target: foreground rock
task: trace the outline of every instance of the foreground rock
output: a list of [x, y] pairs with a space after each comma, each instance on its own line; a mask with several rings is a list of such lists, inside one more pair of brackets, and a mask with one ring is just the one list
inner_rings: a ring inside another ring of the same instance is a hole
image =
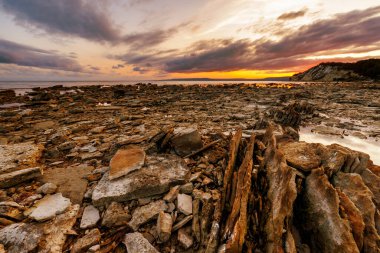
[[42, 175], [42, 170], [38, 167], [34, 167], [36, 168], [29, 168], [15, 171], [8, 173], [0, 174], [0, 188], [5, 188], [13, 186], [21, 183], [38, 177]]
[[153, 202], [147, 205], [140, 207], [136, 208], [132, 215], [132, 218], [128, 224], [131, 228], [135, 231], [143, 224], [151, 220], [156, 219], [161, 211], [166, 211], [168, 207], [167, 206], [164, 201], [160, 200], [159, 201]]
[[149, 242], [147, 239], [145, 239], [141, 233], [136, 232], [134, 233], [130, 233], [125, 236], [123, 243], [126, 245], [128, 253], [159, 253]]
[[110, 166], [109, 179], [113, 180], [114, 179], [121, 177], [141, 168], [144, 164], [145, 156], [145, 152], [143, 149], [139, 148], [130, 148], [128, 149], [122, 150], [118, 150], [110, 162]]
[[45, 221], [53, 218], [57, 215], [62, 213], [66, 211], [67, 209], [71, 204], [70, 200], [67, 198], [63, 197], [61, 193], [58, 193], [53, 195], [49, 195], [40, 200], [30, 209], [25, 212], [29, 217], [36, 220], [37, 221]]
[[186, 156], [199, 149], [202, 148], [203, 144], [199, 133], [196, 128], [178, 128], [174, 130], [174, 135], [171, 139], [172, 146], [173, 146], [176, 152], [179, 156]]
[[146, 165], [141, 169], [123, 177], [113, 180], [109, 180], [109, 173], [106, 173], [95, 188], [92, 195], [93, 204], [97, 206], [103, 205], [115, 201], [125, 201], [139, 198], [143, 198], [163, 193], [169, 190], [170, 186], [182, 183], [187, 179], [188, 169], [178, 157], [172, 156], [167, 156], [163, 157], [148, 157]]

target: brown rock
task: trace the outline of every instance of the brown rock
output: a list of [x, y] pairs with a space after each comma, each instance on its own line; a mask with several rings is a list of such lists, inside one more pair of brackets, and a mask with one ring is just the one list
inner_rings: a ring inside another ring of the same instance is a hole
[[161, 211], [158, 216], [157, 223], [157, 232], [160, 242], [165, 242], [169, 240], [170, 239], [172, 227], [173, 223], [171, 215], [162, 211]]
[[91, 230], [88, 233], [81, 238], [76, 241], [73, 246], [71, 250], [72, 253], [75, 253], [84, 252], [90, 248], [90, 247], [95, 245], [99, 243], [101, 238], [101, 234], [99, 230], [99, 229], [96, 228]]
[[319, 167], [321, 163], [321, 157], [317, 153], [315, 148], [321, 144], [314, 144], [302, 142], [293, 142], [284, 144], [280, 148], [281, 152], [283, 153], [288, 164], [293, 167], [301, 170], [307, 172]]
[[186, 156], [199, 149], [203, 146], [202, 140], [200, 135], [196, 128], [176, 128], [174, 131], [174, 135], [171, 139], [171, 143], [174, 148], [175, 152], [180, 156]]
[[29, 180], [33, 179], [42, 175], [42, 170], [38, 167], [34, 167], [36, 168], [31, 168], [14, 171], [9, 173], [1, 174], [0, 177], [0, 188], [5, 188], [10, 187]]
[[131, 216], [128, 211], [124, 208], [123, 204], [115, 202], [112, 202], [107, 209], [103, 217], [102, 222], [102, 226], [109, 227], [109, 228], [113, 227], [126, 225], [131, 218]]
[[109, 177], [111, 180], [114, 179], [127, 175], [127, 174], [139, 169], [144, 165], [145, 156], [145, 152], [143, 149], [139, 148], [130, 148], [128, 149], [122, 150], [118, 150], [111, 160], [110, 163], [110, 172]]

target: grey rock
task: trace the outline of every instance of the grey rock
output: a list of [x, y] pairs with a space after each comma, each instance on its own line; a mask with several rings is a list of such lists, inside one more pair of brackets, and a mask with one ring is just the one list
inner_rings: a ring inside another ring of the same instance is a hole
[[137, 231], [140, 226], [152, 220], [157, 218], [159, 213], [162, 211], [166, 211], [168, 207], [167, 206], [163, 200], [159, 200], [155, 202], [152, 202], [149, 204], [135, 209], [132, 215], [132, 218], [128, 224], [134, 231]]
[[192, 236], [187, 233], [185, 228], [182, 228], [178, 230], [178, 241], [183, 248], [187, 250], [188, 249], [193, 245], [193, 240]]
[[7, 253], [26, 253], [35, 250], [38, 246], [40, 240], [43, 235], [43, 230], [39, 227], [34, 224], [16, 223], [3, 228], [0, 231], [0, 243], [4, 245]]
[[86, 229], [94, 227], [96, 225], [100, 218], [99, 210], [93, 206], [91, 205], [88, 206], [84, 208], [86, 209], [84, 209], [80, 225], [81, 230], [82, 229]]
[[174, 148], [175, 152], [180, 156], [185, 156], [203, 147], [203, 145], [201, 137], [197, 129], [192, 127], [193, 128], [176, 128], [173, 133], [174, 135], [171, 139], [171, 143]]
[[178, 194], [177, 199], [177, 210], [186, 215], [188, 215], [192, 214], [192, 198], [190, 195], [182, 194]]
[[141, 233], [136, 232], [134, 233], [130, 233], [125, 236], [123, 243], [126, 245], [128, 253], [159, 253], [149, 242]]
[[51, 194], [55, 193], [57, 189], [57, 185], [56, 185], [53, 183], [46, 183], [37, 189], [37, 193], [50, 194]]

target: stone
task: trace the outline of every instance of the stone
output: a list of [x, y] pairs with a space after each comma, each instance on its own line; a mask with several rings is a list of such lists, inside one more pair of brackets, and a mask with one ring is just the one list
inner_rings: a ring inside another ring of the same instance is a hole
[[144, 238], [142, 234], [138, 232], [134, 232], [136, 233], [129, 233], [125, 235], [123, 242], [126, 246], [127, 250], [128, 253], [159, 253], [149, 242], [148, 240]]
[[311, 171], [311, 170], [319, 167], [322, 161], [320, 157], [316, 152], [316, 146], [321, 144], [313, 144], [302, 142], [291, 142], [280, 146], [280, 150], [284, 155], [286, 160], [289, 165], [300, 170], [307, 172]]
[[105, 126], [99, 126], [94, 128], [93, 128], [89, 130], [89, 132], [94, 134], [98, 134], [104, 131], [105, 130]]
[[109, 179], [109, 173], [105, 173], [95, 188], [92, 195], [92, 201], [95, 206], [99, 206], [116, 201], [121, 202], [133, 199], [144, 198], [164, 193], [169, 190], [171, 186], [178, 184], [184, 183], [188, 177], [188, 168], [179, 157], [169, 155], [164, 157], [147, 157], [147, 161], [145, 166], [139, 170], [120, 178], [112, 180]]
[[62, 193], [63, 196], [69, 198], [75, 204], [81, 204], [83, 200], [84, 195], [87, 189], [88, 181], [85, 179], [87, 175], [89, 175], [93, 169], [93, 167], [85, 165], [81, 165], [77, 166], [62, 168], [54, 168], [45, 170], [43, 175], [41, 178], [41, 183], [46, 183], [48, 182], [53, 183], [58, 186], [58, 191]]
[[123, 204], [115, 202], [112, 202], [108, 207], [105, 212], [102, 221], [102, 226], [109, 227], [109, 228], [126, 225], [131, 218], [129, 211], [124, 208]]
[[380, 211], [380, 177], [374, 174], [374, 173], [367, 169], [365, 169], [361, 174], [361, 176], [365, 184], [370, 190], [373, 194], [373, 200], [378, 210], [379, 209]]
[[80, 206], [78, 205], [71, 205], [65, 213], [59, 215], [54, 219], [44, 224], [44, 236], [41, 240], [39, 244], [39, 253], [59, 253], [63, 252], [63, 248], [67, 237], [67, 234], [72, 233], [72, 228], [76, 221]]
[[7, 173], [1, 174], [0, 175], [0, 188], [7, 188], [21, 183], [41, 176], [42, 174], [42, 170], [38, 167], [34, 167], [36, 168], [31, 168], [23, 169]]
[[170, 141], [176, 153], [180, 156], [185, 156], [191, 154], [191, 153], [200, 149], [203, 147], [203, 143], [200, 135], [197, 129], [193, 127], [189, 128], [175, 128], [173, 133], [174, 135], [171, 139]]
[[192, 214], [192, 198], [190, 195], [184, 194], [178, 194], [177, 199], [177, 207], [178, 211], [186, 215], [188, 215]]
[[[311, 173], [306, 179], [302, 205], [303, 211], [299, 214], [304, 220], [300, 221], [305, 231], [311, 235], [310, 240], [314, 242], [312, 246], [312, 252], [360, 252], [351, 233], [351, 229], [347, 220], [341, 218], [339, 214], [339, 198], [337, 193], [334, 188], [329, 182], [327, 177], [324, 173], [323, 168], [313, 169]], [[297, 213], [294, 217], [298, 217]]]
[[61, 193], [57, 193], [53, 195], [48, 195], [44, 197], [44, 198], [40, 200], [31, 208], [27, 210], [26, 210], [24, 214], [37, 221], [45, 221], [53, 218], [57, 215], [62, 213], [66, 211], [67, 209], [71, 204], [71, 203], [70, 199], [63, 197]]
[[56, 185], [52, 183], [45, 183], [45, 184], [41, 186], [37, 189], [37, 193], [50, 194], [51, 194], [55, 193], [57, 189], [57, 185]]
[[193, 240], [192, 236], [187, 233], [185, 228], [182, 228], [178, 230], [178, 241], [182, 247], [186, 250], [190, 248], [193, 244]]
[[86, 206], [83, 212], [82, 219], [81, 218], [80, 228], [82, 229], [86, 229], [95, 227], [100, 218], [99, 210], [93, 206], [91, 205], [87, 206]]
[[193, 191], [194, 187], [192, 183], [190, 182], [186, 184], [180, 186], [180, 193], [189, 194], [191, 194]]
[[340, 170], [347, 173], [356, 173], [360, 174], [367, 168], [369, 160], [369, 155], [362, 152], [357, 151], [353, 150], [350, 149], [337, 144], [333, 144], [326, 147], [331, 151], [338, 152], [345, 156], [345, 160], [344, 164], [341, 168]]
[[173, 187], [172, 187], [169, 192], [165, 195], [163, 199], [167, 202], [172, 202], [176, 199], [179, 192], [179, 187], [178, 185]]
[[161, 211], [158, 216], [157, 223], [157, 231], [158, 237], [160, 242], [163, 243], [169, 240], [170, 239], [172, 227], [173, 223], [171, 215], [162, 211]]
[[172, 228], [172, 232], [176, 231], [184, 226], [190, 221], [193, 219], [193, 215], [188, 215], [190, 216], [187, 216], [180, 221], [175, 224]]
[[91, 252], [98, 252], [100, 249], [102, 247], [98, 244], [96, 245], [95, 245], [89, 248], [88, 251]]
[[140, 169], [144, 165], [145, 157], [145, 152], [143, 149], [135, 147], [137, 148], [122, 149], [117, 151], [115, 155], [112, 158], [110, 162], [110, 166], [109, 179], [113, 180], [114, 179], [124, 176], [132, 172]]
[[373, 196], [372, 192], [368, 188], [363, 181], [360, 175], [353, 173], [346, 173], [338, 172], [333, 178], [333, 183], [335, 187], [339, 187], [344, 194], [352, 201], [361, 213], [363, 220], [365, 224], [363, 241], [363, 245], [362, 252], [376, 252], [380, 244], [380, 237], [376, 230], [375, 219], [376, 207], [372, 200]]
[[61, 151], [67, 151], [73, 149], [76, 145], [76, 143], [72, 141], [69, 141], [65, 142], [57, 146], [57, 149]]
[[0, 145], [0, 173], [10, 172], [27, 167], [36, 167], [39, 160], [42, 155], [44, 148], [42, 145], [37, 145], [33, 143], [29, 142], [24, 142], [26, 143], [10, 144], [4, 145]]
[[152, 202], [149, 204], [135, 209], [132, 215], [132, 218], [128, 224], [134, 231], [137, 231], [140, 226], [152, 220], [157, 218], [158, 214], [162, 211], [166, 211], [167, 210], [167, 206], [163, 200], [157, 200], [159, 201]]
[[76, 241], [71, 249], [71, 252], [74, 253], [84, 252], [88, 250], [91, 247], [99, 243], [101, 238], [101, 234], [99, 230], [99, 229], [96, 228], [91, 230], [88, 233], [81, 238]]
[[11, 253], [25, 253], [30, 252], [36, 250], [43, 234], [43, 230], [38, 226], [34, 224], [16, 223], [5, 227], [0, 230], [0, 243], [4, 245], [6, 252]]

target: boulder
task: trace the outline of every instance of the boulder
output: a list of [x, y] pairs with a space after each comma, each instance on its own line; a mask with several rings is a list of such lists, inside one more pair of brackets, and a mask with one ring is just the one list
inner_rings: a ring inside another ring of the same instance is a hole
[[192, 128], [176, 128], [173, 133], [174, 135], [170, 140], [173, 147], [176, 153], [180, 156], [184, 156], [188, 155], [197, 150], [203, 147], [201, 136], [196, 128], [190, 127]]
[[112, 180], [109, 179], [109, 173], [105, 173], [95, 188], [92, 195], [92, 201], [95, 206], [100, 206], [115, 201], [120, 202], [133, 199], [144, 198], [163, 193], [169, 190], [171, 186], [178, 184], [184, 183], [188, 177], [188, 169], [181, 159], [176, 156], [169, 155], [164, 157], [148, 157], [145, 166], [139, 170], [122, 177]]

